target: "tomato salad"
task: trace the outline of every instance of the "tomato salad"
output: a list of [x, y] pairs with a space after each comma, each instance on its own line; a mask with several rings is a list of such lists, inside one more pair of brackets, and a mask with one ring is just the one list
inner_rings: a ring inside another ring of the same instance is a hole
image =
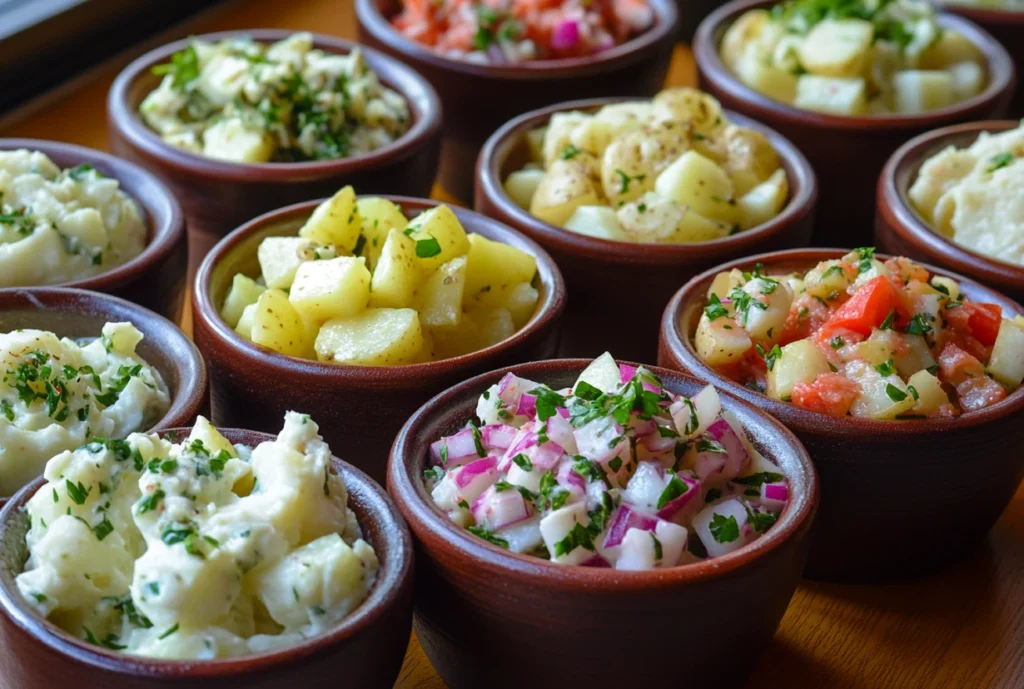
[[823, 261], [805, 273], [767, 276], [759, 264], [751, 273], [735, 270], [718, 274], [713, 281], [693, 341], [699, 356], [717, 371], [746, 386], [808, 410], [839, 417], [850, 416], [875, 419], [912, 419], [956, 416], [996, 404], [1019, 386], [1024, 376], [1024, 316], [1003, 313], [1000, 305], [968, 301], [955, 280], [933, 274], [906, 258], [880, 259], [871, 248], [860, 248], [838, 259]]
[[391, 19], [393, 26], [405, 36], [450, 57], [481, 63], [499, 64], [589, 56], [623, 43], [653, 26], [656, 17], [646, 0], [404, 0], [401, 11]]
[[636, 570], [672, 567], [727, 554], [757, 539], [774, 524], [789, 498], [789, 485], [780, 469], [755, 449], [736, 417], [722, 409], [717, 392], [709, 385], [691, 399], [669, 392], [651, 371], [618, 363], [607, 353], [592, 362], [570, 389], [557, 390], [509, 373], [480, 396], [476, 418], [463, 429], [432, 444], [425, 481], [435, 503], [458, 525], [494, 545], [561, 564]]

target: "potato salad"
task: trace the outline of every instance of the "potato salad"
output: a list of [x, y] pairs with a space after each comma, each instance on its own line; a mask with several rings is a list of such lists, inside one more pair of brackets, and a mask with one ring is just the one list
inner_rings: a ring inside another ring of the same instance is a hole
[[668, 568], [726, 555], [760, 538], [777, 520], [789, 499], [789, 486], [782, 471], [753, 447], [739, 421], [721, 406], [717, 392], [709, 385], [691, 399], [671, 393], [651, 371], [618, 363], [607, 353], [592, 362], [570, 389], [557, 390], [510, 373], [480, 396], [475, 418], [461, 431], [432, 443], [425, 481], [436, 505], [473, 535], [510, 551], [529, 554], [560, 564], [633, 570]]
[[938, 26], [933, 6], [923, 0], [790, 0], [768, 9], [754, 9], [743, 14], [726, 31], [719, 49], [724, 62], [744, 84], [771, 98], [807, 110], [836, 115], [914, 114], [944, 108], [974, 97], [987, 86], [987, 63], [980, 49], [961, 33]]
[[289, 411], [279, 436], [254, 448], [233, 445], [201, 416], [186, 439], [177, 442], [155, 435], [132, 434], [125, 440], [99, 439], [51, 458], [46, 467], [46, 484], [29, 500], [28, 560], [16, 583], [26, 599], [43, 615], [69, 633], [101, 647], [145, 657], [199, 660], [254, 654], [300, 643], [337, 625], [367, 598], [379, 566], [372, 546], [364, 541], [354, 513], [348, 509], [346, 485], [331, 467], [331, 453], [310, 417]]
[[544, 222], [586, 235], [612, 241], [686, 243], [710, 241], [759, 225], [778, 215], [788, 199], [788, 180], [776, 151], [762, 133], [729, 122], [715, 98], [689, 87], [664, 90], [651, 100], [610, 104], [593, 113], [574, 111], [555, 113], [546, 127], [528, 133], [530, 160], [523, 169], [509, 174], [504, 188], [514, 202]]
[[970, 302], [954, 279], [931, 275], [927, 269], [904, 258], [878, 259], [871, 248], [860, 248], [839, 259], [824, 261], [805, 273], [768, 276], [759, 267], [750, 272], [721, 272], [713, 281], [693, 340], [697, 353], [710, 367], [748, 387], [808, 410], [839, 417], [849, 416], [879, 420], [951, 417], [997, 404], [1020, 385], [1024, 376], [1024, 315], [1003, 313], [999, 305]]
[[119, 189], [119, 181], [104, 176], [87, 163], [63, 170], [42, 152], [21, 149], [0, 152], [0, 287], [52, 285], [90, 277], [103, 273], [139, 255], [147, 244], [147, 228], [136, 202]]
[[158, 371], [136, 354], [136, 346], [144, 337], [131, 323], [108, 323], [103, 327], [102, 336], [86, 343], [58, 337], [51, 332], [24, 329], [0, 335], [0, 497], [10, 496], [41, 473], [46, 462], [56, 454], [79, 446], [95, 438], [123, 438], [133, 432], [147, 429], [164, 416], [171, 402], [168, 388]]
[[528, 253], [474, 233], [467, 234], [454, 213], [444, 204], [430, 209], [409, 220], [398, 205], [380, 197], [357, 198], [352, 188], [347, 186], [317, 208], [295, 236], [269, 236], [258, 247], [259, 276], [237, 275], [220, 311], [224, 320], [246, 339], [281, 354], [341, 364], [377, 366], [396, 366], [447, 358], [483, 349], [510, 337], [532, 318], [539, 298], [536, 259]]
[[1024, 131], [1023, 124], [1017, 128], [997, 134], [982, 133], [972, 145], [963, 149], [950, 146], [925, 161], [907, 194], [915, 209], [937, 232], [968, 249], [995, 259], [1024, 266]]
[[313, 48], [313, 36], [309, 33], [298, 33], [268, 46], [240, 36], [213, 43], [194, 39], [187, 48], [173, 55], [170, 62], [152, 69], [164, 78], [140, 105], [140, 113], [147, 125], [169, 144], [212, 158], [241, 163], [289, 162], [337, 159], [360, 155], [390, 144], [407, 131], [410, 125], [409, 106], [400, 94], [382, 85], [358, 48], [345, 56]]

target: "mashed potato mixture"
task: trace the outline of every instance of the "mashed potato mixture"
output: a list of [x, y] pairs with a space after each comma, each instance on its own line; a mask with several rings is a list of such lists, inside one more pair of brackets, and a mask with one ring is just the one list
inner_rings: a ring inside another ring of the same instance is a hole
[[135, 257], [143, 251], [147, 238], [146, 226], [137, 204], [120, 189], [118, 181], [104, 176], [88, 164], [62, 170], [42, 152], [21, 149], [0, 152], [0, 288], [57, 284], [98, 275]]
[[379, 566], [372, 546], [363, 540], [355, 514], [347, 508], [347, 486], [331, 469], [331, 451], [308, 416], [289, 411], [279, 437], [255, 447], [234, 446], [201, 416], [185, 441], [174, 443], [155, 435], [132, 434], [126, 441], [96, 441], [50, 459], [45, 474], [47, 482], [26, 505], [32, 524], [27, 540], [30, 557], [17, 583], [22, 594], [40, 613], [68, 632], [96, 645], [138, 656], [184, 659], [209, 659], [253, 654], [298, 643], [336, 625], [367, 598]]
[[0, 335], [0, 496], [9, 496], [40, 474], [46, 461], [58, 453], [75, 448], [95, 438], [123, 438], [133, 432], [147, 429], [165, 414], [171, 401], [168, 390], [158, 371], [137, 355], [134, 350], [144, 335], [129, 323], [108, 323], [103, 328], [102, 337], [85, 344], [41, 330], [20, 330]]
[[909, 197], [917, 212], [940, 233], [968, 249], [995, 259], [1024, 266], [1024, 138], [1024, 123], [1018, 128], [998, 134], [982, 133], [970, 147], [962, 149], [950, 146], [925, 162], [909, 192]]

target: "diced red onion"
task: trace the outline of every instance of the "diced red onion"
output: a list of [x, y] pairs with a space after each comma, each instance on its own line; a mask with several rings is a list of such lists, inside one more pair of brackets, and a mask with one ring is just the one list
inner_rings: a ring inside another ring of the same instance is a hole
[[515, 413], [516, 416], [525, 416], [531, 418], [535, 417], [536, 413], [536, 396], [528, 393], [524, 393], [519, 398]]
[[556, 477], [557, 481], [562, 485], [568, 487], [576, 487], [582, 492], [586, 491], [587, 484], [584, 478], [578, 474], [573, 469], [573, 465], [572, 461], [564, 461], [559, 465]]
[[656, 454], [666, 452], [674, 448], [678, 439], [671, 437], [664, 437], [657, 433], [653, 433], [640, 438], [640, 441], [651, 453]]
[[479, 456], [472, 428], [465, 428], [452, 435], [435, 442], [430, 445], [431, 458], [434, 464], [441, 464], [441, 449], [447, 445], [447, 467], [457, 466]]
[[506, 490], [499, 492], [492, 485], [476, 499], [470, 509], [477, 524], [491, 531], [523, 521], [530, 516], [526, 503], [522, 495], [517, 490]]
[[655, 433], [657, 426], [653, 419], [645, 420], [641, 420], [634, 416], [633, 419], [632, 424], [636, 437], [640, 438]]
[[489, 450], [494, 449], [506, 450], [513, 442], [518, 431], [515, 427], [503, 424], [491, 424], [481, 428], [481, 436], [484, 447]]
[[778, 483], [766, 483], [762, 485], [761, 500], [761, 504], [770, 511], [775, 512], [780, 511], [785, 505], [789, 498], [789, 492], [788, 485], [782, 481]]
[[550, 40], [550, 45], [552, 49], [558, 51], [570, 49], [576, 46], [580, 38], [580, 32], [579, 27], [576, 21], [570, 19], [563, 21], [557, 25], [552, 32]]
[[570, 413], [568, 409], [560, 406], [555, 409], [557, 414], [564, 419], [570, 419]]
[[534, 431], [535, 425], [533, 422], [529, 422], [519, 429], [515, 437], [503, 456], [498, 466], [499, 471], [506, 472], [510, 467], [515, 456], [525, 451], [537, 443], [537, 436]]
[[612, 444], [613, 440], [623, 435], [623, 428], [610, 417], [602, 417], [589, 422], [580, 428], [575, 429], [574, 434], [579, 453], [593, 461], [603, 464], [618, 455], [622, 449], [621, 444]]
[[749, 465], [751, 459], [745, 447], [730, 424], [723, 418], [719, 417], [708, 428], [706, 433], [726, 450], [726, 462], [723, 468], [723, 477], [727, 480], [734, 478], [744, 472]]
[[657, 518], [638, 512], [626, 503], [621, 503], [615, 513], [611, 525], [606, 534], [603, 544], [604, 549], [620, 545], [627, 531], [632, 528], [648, 531], [653, 531], [657, 525]]
[[476, 479], [492, 473], [497, 481], [497, 458], [493, 456], [489, 456], [468, 463], [458, 470], [455, 475], [455, 483], [457, 488], [461, 489], [465, 488]]
[[636, 373], [636, 367], [626, 364], [619, 363], [620, 377], [620, 383], [623, 384], [627, 383], [632, 380]]
[[688, 521], [700, 508], [702, 504], [700, 498], [701, 492], [701, 484], [699, 480], [683, 476], [677, 474], [677, 478], [687, 485], [687, 491], [669, 502], [656, 513], [658, 517], [667, 521], [674, 521], [674, 518], [678, 518], [682, 521]]
[[541, 445], [535, 445], [529, 449], [526, 453], [533, 465], [542, 470], [542, 472], [553, 469], [563, 457], [565, 453], [563, 448], [555, 442], [548, 442]]
[[727, 455], [721, 453], [708, 451], [697, 454], [694, 463], [694, 472], [704, 485], [710, 483], [712, 484], [721, 483], [722, 475], [726, 465], [727, 459]]
[[596, 554], [591, 557], [580, 564], [580, 566], [602, 568], [610, 568], [611, 564], [603, 557], [597, 554]]

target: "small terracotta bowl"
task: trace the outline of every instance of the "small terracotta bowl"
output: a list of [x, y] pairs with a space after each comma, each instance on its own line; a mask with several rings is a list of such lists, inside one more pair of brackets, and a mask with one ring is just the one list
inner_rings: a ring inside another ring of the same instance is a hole
[[576, 233], [544, 222], [518, 206], [506, 193], [503, 183], [508, 174], [522, 167], [528, 160], [526, 133], [546, 124], [554, 113], [573, 110], [595, 111], [605, 104], [630, 100], [625, 98], [603, 98], [559, 104], [517, 117], [500, 128], [483, 146], [477, 165], [476, 209], [526, 234], [549, 251], [563, 271], [572, 297], [562, 337], [560, 355], [594, 357], [607, 350], [626, 359], [652, 363], [656, 354], [657, 328], [663, 308], [674, 291], [690, 277], [722, 262], [761, 251], [806, 246], [811, 236], [817, 203], [817, 181], [808, 161], [794, 145], [777, 133], [741, 115], [726, 113], [733, 122], [764, 133], [777, 151], [789, 179], [790, 197], [781, 214], [767, 223], [719, 240], [690, 244], [636, 243], [604, 240]]
[[922, 164], [948, 146], [963, 148], [971, 145], [982, 131], [997, 133], [1017, 128], [1021, 123], [1014, 121], [988, 121], [951, 126], [923, 134], [908, 142], [895, 152], [883, 170], [878, 183], [875, 231], [876, 245], [891, 254], [903, 255], [949, 268], [996, 289], [1019, 302], [1024, 302], [1024, 266], [1001, 261], [965, 248], [937, 232], [919, 215], [910, 202], [907, 193], [915, 181]]
[[700, 26], [693, 43], [701, 86], [719, 99], [725, 107], [736, 110], [780, 132], [806, 153], [819, 179], [821, 203], [814, 244], [824, 246], [864, 246], [870, 244], [874, 209], [874, 191], [879, 172], [889, 156], [908, 139], [935, 128], [961, 122], [998, 118], [1006, 114], [1016, 80], [1014, 66], [1005, 49], [989, 34], [971, 22], [948, 14], [938, 15], [939, 26], [957, 30], [978, 46], [988, 60], [988, 84], [982, 94], [957, 105], [917, 115], [846, 116], [815, 113], [776, 101], [743, 84], [726, 66], [719, 55], [718, 47], [726, 30], [741, 15], [751, 9], [768, 8], [776, 4], [776, 0], [733, 0], [712, 13]]
[[142, 305], [176, 322], [180, 319], [186, 282], [187, 250], [184, 215], [178, 202], [169, 189], [151, 173], [137, 165], [96, 150], [56, 141], [0, 138], [0, 151], [23, 149], [42, 152], [63, 170], [82, 164], [90, 164], [103, 175], [117, 179], [121, 189], [137, 203], [147, 227], [147, 242], [143, 252], [136, 257], [99, 275], [63, 283], [58, 286], [79, 288], [112, 294]]
[[[807, 553], [817, 502], [817, 478], [807, 452], [789, 431], [762, 412], [732, 396], [722, 394], [722, 406], [739, 417], [757, 449], [779, 465], [790, 483], [791, 498], [776, 524], [761, 539], [729, 555], [692, 565], [641, 572], [559, 565], [491, 545], [456, 526], [433, 502], [422, 481], [431, 442], [462, 427], [474, 414], [479, 395], [504, 375], [504, 369], [473, 377], [433, 398], [411, 417], [397, 437], [389, 461], [388, 489], [411, 528], [417, 547], [417, 597], [415, 627], [424, 652], [451, 689], [512, 688], [539, 686], [605, 688], [678, 685], [682, 673], [691, 681], [735, 687], [773, 635], [797, 586]], [[566, 359], [523, 364], [508, 369], [518, 375], [559, 388], [570, 386], [590, 360]], [[704, 386], [691, 377], [654, 367], [669, 391], [691, 396]]]
[[[193, 271], [215, 242], [237, 226], [259, 214], [296, 202], [327, 196], [349, 183], [362, 192], [386, 191], [423, 196], [430, 194], [438, 164], [440, 145], [441, 105], [435, 90], [417, 72], [389, 57], [346, 40], [314, 33], [314, 46], [327, 52], [345, 54], [360, 46], [369, 66], [379, 76], [382, 83], [400, 93], [408, 103], [412, 119], [409, 131], [394, 143], [367, 154], [338, 160], [286, 163], [245, 164], [214, 160], [167, 144], [145, 124], [138, 112], [139, 105], [161, 80], [151, 72], [152, 66], [167, 62], [173, 53], [188, 46], [190, 39], [175, 42], [146, 53], [127, 66], [116, 78], [108, 95], [108, 125], [112, 150], [118, 155], [143, 165], [165, 181], [182, 203], [188, 221], [191, 267]], [[282, 40], [296, 32], [277, 28], [204, 34], [195, 38], [214, 42], [241, 34], [266, 43]]]
[[515, 65], [478, 64], [447, 57], [402, 35], [388, 21], [400, 8], [399, 0], [355, 0], [360, 42], [397, 57], [424, 76], [438, 92], [444, 105], [444, 147], [439, 180], [446, 191], [465, 201], [472, 199], [474, 184], [474, 165], [481, 146], [491, 133], [512, 117], [537, 108], [572, 99], [600, 97], [609, 93], [638, 97], [651, 97], [663, 88], [675, 45], [679, 15], [675, 0], [648, 0], [656, 16], [655, 25], [632, 40], [592, 57], [536, 61]]
[[[236, 273], [258, 276], [257, 247], [265, 236], [294, 235], [320, 201], [313, 201], [280, 209], [251, 220], [220, 242], [203, 262], [196, 277], [193, 293], [194, 338], [210, 365], [213, 422], [227, 427], [242, 424], [273, 431], [287, 409], [303, 409], [313, 413], [326, 440], [339, 454], [383, 484], [388, 452], [397, 430], [424, 401], [453, 384], [479, 372], [523, 361], [551, 357], [555, 352], [566, 299], [563, 278], [553, 260], [533, 241], [493, 220], [467, 210], [451, 207], [466, 230], [522, 249], [536, 257], [540, 281], [538, 306], [532, 318], [511, 338], [483, 350], [435, 362], [389, 367], [347, 366], [285, 356], [268, 351], [240, 337], [218, 314]], [[439, 204], [432, 200], [384, 196], [402, 207], [409, 217]]]
[[[145, 336], [137, 348], [138, 355], [159, 371], [170, 392], [171, 404], [164, 416], [152, 428], [159, 429], [190, 424], [207, 401], [207, 385], [206, 368], [198, 349], [176, 326], [164, 318], [137, 305], [109, 295], [77, 289], [59, 288], [13, 288], [0, 291], [0, 334], [20, 329], [35, 329], [53, 332], [59, 337], [82, 338], [100, 336], [103, 325], [109, 322], [130, 322]], [[0, 495], [0, 506], [7, 499]]]
[[[74, 676], [79, 689], [168, 689], [288, 689], [299, 686], [308, 689], [336, 689], [340, 683], [367, 689], [390, 689], [397, 679], [410, 635], [413, 598], [413, 561], [410, 535], [392, 500], [367, 475], [335, 457], [332, 463], [348, 488], [350, 509], [354, 510], [366, 540], [373, 546], [380, 561], [377, 580], [368, 598], [333, 630], [299, 645], [263, 654], [213, 661], [175, 661], [136, 657], [88, 644], [43, 619], [25, 602], [15, 583], [15, 576], [22, 571], [28, 555], [24, 540], [29, 526], [23, 507], [45, 482], [42, 477], [22, 490], [0, 514], [0, 639], [7, 661], [0, 664], [0, 686], [22, 689], [52, 689]], [[235, 429], [220, 429], [231, 442], [254, 446], [275, 438], [267, 434]], [[187, 436], [191, 428], [175, 428], [162, 433], [175, 443]]]
[[[762, 409], [793, 431], [808, 449], [821, 479], [822, 506], [805, 575], [812, 578], [863, 583], [903, 579], [939, 569], [978, 545], [1006, 507], [1024, 475], [1024, 455], [1011, 449], [1024, 445], [1024, 388], [1018, 389], [997, 405], [951, 419], [892, 421], [831, 417], [776, 400], [724, 377], [702, 362], [691, 343], [712, 280], [717, 273], [735, 268], [748, 271], [761, 262], [767, 275], [810, 269], [820, 261], [842, 257], [847, 251], [830, 248], [769, 253], [727, 263], [692, 279], [671, 299], [662, 321], [659, 364], [696, 375]], [[952, 272], [922, 264], [931, 272], [958, 280], [967, 299], [1001, 305], [1004, 316], [1024, 313], [1020, 304]]]
[[[1006, 49], [1015, 65], [1018, 75], [1024, 73], [1024, 10], [1006, 9], [970, 5], [952, 2], [946, 2], [941, 5], [944, 11], [964, 18], [976, 24], [989, 33]], [[1024, 118], [1024, 88], [1018, 88], [1013, 97], [1008, 114], [1012, 117]]]

